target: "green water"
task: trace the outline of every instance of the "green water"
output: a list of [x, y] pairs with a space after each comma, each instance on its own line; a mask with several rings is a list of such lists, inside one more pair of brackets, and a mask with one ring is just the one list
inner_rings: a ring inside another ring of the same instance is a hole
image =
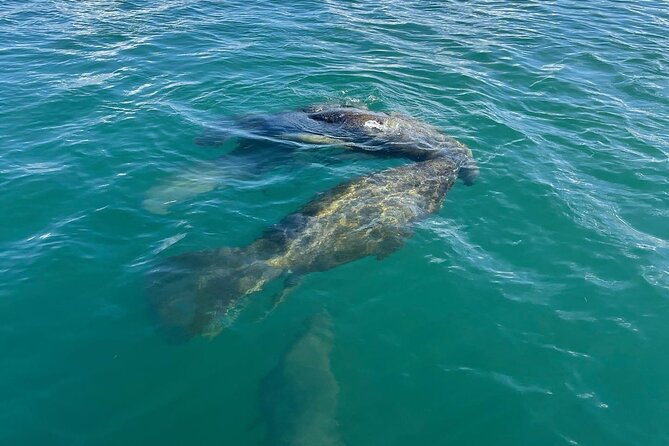
[[[0, 445], [256, 445], [265, 437], [258, 385], [301, 331], [305, 320], [325, 306], [332, 317], [334, 340], [331, 363], [339, 387], [338, 428], [346, 445], [669, 445], [669, 76], [669, 6], [663, 1], [458, 2], [382, 1], [215, 2], [211, 1], [4, 1], [0, 5], [0, 210]], [[456, 184], [439, 213], [419, 225], [405, 247], [381, 261], [369, 257], [307, 278], [265, 321], [246, 316], [211, 342], [201, 337], [175, 346], [158, 335], [146, 304], [145, 275], [153, 262], [178, 253], [246, 243], [320, 192], [353, 177], [400, 163], [328, 150], [303, 150], [253, 180], [231, 176], [224, 186], [178, 203], [164, 216], [142, 209], [146, 191], [231, 149], [199, 147], [192, 142], [207, 126], [233, 114], [283, 111], [321, 102], [344, 102], [404, 113], [437, 125], [472, 148], [481, 166], [481, 179], [472, 188]]]

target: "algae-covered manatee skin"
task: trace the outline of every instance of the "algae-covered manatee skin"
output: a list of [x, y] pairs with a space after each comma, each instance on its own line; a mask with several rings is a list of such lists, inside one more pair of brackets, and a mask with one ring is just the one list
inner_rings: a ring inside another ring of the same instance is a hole
[[413, 224], [438, 210], [457, 176], [457, 166], [447, 156], [380, 171], [351, 180], [321, 194], [265, 231], [261, 236], [247, 246], [236, 248], [225, 248], [182, 254], [162, 260], [149, 272], [149, 300], [162, 326], [168, 330], [182, 333], [187, 337], [200, 334], [215, 335], [221, 328], [232, 322], [248, 302], [249, 298], [272, 281], [289, 273], [300, 276], [317, 271], [324, 271], [371, 255], [381, 259], [399, 249], [411, 234]]

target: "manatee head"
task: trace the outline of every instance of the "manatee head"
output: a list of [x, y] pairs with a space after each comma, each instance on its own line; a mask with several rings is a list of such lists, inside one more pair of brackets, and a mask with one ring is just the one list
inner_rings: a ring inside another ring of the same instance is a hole
[[462, 180], [465, 185], [470, 186], [475, 183], [479, 176], [479, 168], [474, 158], [472, 150], [464, 144], [450, 137], [446, 140], [446, 144], [442, 144], [439, 151], [441, 156], [445, 156], [453, 160], [459, 167], [458, 174], [458, 178]]
[[458, 177], [462, 180], [465, 185], [470, 186], [474, 184], [478, 178], [480, 173], [478, 165], [474, 159], [472, 151], [467, 147], [465, 147], [466, 155], [462, 163], [458, 172]]

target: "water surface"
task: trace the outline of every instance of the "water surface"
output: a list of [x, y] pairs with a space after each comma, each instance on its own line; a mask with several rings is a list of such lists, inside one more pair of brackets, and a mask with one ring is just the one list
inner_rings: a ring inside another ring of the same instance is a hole
[[[258, 401], [259, 385], [302, 329], [303, 321], [326, 306], [333, 323], [332, 371], [339, 385], [338, 419], [341, 437], [348, 445], [462, 444], [657, 445], [669, 444], [669, 330], [669, 96], [668, 9], [663, 1], [456, 2], [382, 1], [213, 2], [209, 1], [8, 1], [0, 4], [0, 188], [0, 274], [0, 443], [9, 445], [258, 444], [265, 436]], [[141, 207], [148, 189], [232, 149], [199, 147], [192, 142], [208, 125], [228, 115], [288, 110], [318, 102], [342, 102], [411, 115], [436, 125], [472, 148], [481, 166], [481, 178], [474, 187], [454, 186], [439, 214], [421, 224], [405, 247], [382, 261], [364, 259], [327, 272], [309, 275], [284, 304], [259, 324], [250, 314], [215, 339], [171, 345], [158, 335], [146, 306], [144, 277], [152, 261], [182, 252], [245, 244], [318, 193], [351, 178], [399, 163], [333, 151], [302, 150], [256, 179], [231, 177], [225, 186], [175, 205], [168, 215], [154, 215]]]

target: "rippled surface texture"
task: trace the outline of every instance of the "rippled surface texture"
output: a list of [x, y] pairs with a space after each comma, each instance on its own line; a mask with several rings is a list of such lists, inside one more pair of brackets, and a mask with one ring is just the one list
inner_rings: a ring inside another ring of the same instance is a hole
[[[292, 2], [134, 1], [4, 1], [0, 5], [0, 189], [0, 444], [101, 445], [259, 445], [266, 435], [259, 403], [260, 384], [303, 328], [303, 322], [326, 306], [332, 320], [331, 372], [338, 384], [337, 433], [347, 445], [669, 445], [669, 161], [669, 15], [666, 2], [543, 2], [307, 1]], [[225, 171], [225, 184], [174, 205], [167, 215], [152, 214], [141, 206], [148, 190], [188, 171], [201, 172], [232, 147], [199, 147], [193, 142], [207, 126], [229, 116], [255, 112], [279, 112], [321, 102], [341, 102], [407, 114], [438, 126], [473, 149], [482, 171], [474, 187], [454, 186], [439, 213], [420, 224], [404, 248], [380, 261], [370, 257], [307, 278], [274, 313], [257, 322], [270, 294], [255, 295], [256, 306], [211, 342], [201, 338], [173, 346], [158, 334], [147, 306], [145, 275], [154, 261], [184, 252], [248, 244], [266, 228], [325, 190], [350, 178], [402, 163], [329, 149], [299, 148], [293, 156], [250, 178]]]

